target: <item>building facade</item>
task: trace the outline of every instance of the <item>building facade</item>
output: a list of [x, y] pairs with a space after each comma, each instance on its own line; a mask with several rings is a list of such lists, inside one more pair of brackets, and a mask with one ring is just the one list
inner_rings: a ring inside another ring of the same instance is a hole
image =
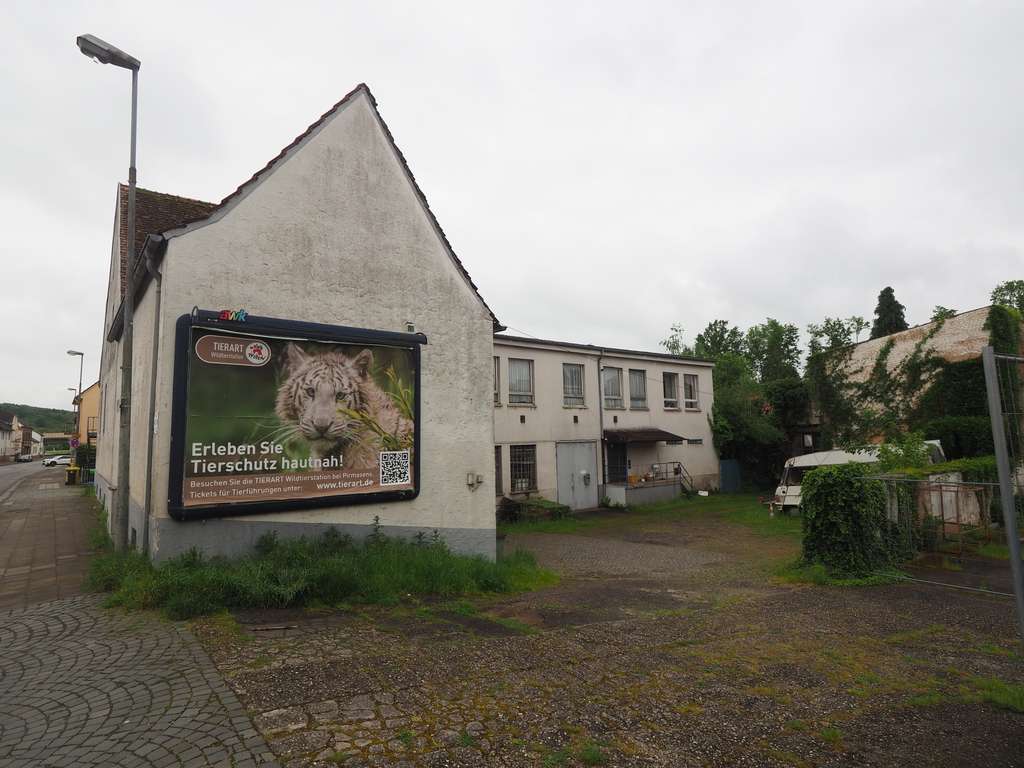
[[27, 426], [23, 428], [21, 450], [21, 454], [30, 456], [34, 458], [41, 458], [44, 454], [44, 443], [42, 434]]
[[[273, 530], [283, 537], [315, 534], [331, 526], [359, 539], [378, 525], [385, 533], [407, 536], [438, 531], [455, 551], [495, 555], [490, 377], [494, 330], [500, 326], [452, 250], [366, 88], [360, 85], [219, 205], [138, 190], [135, 240], [140, 255], [134, 265], [127, 265], [124, 192], [118, 189], [100, 380], [101, 397], [96, 480], [97, 494], [110, 510], [123, 489], [117, 474], [122, 347], [122, 285], [130, 268], [137, 288], [134, 321], [129, 540], [158, 560], [196, 547], [203, 552], [230, 555], [248, 551], [259, 536]], [[179, 328], [200, 310], [224, 310], [246, 310], [226, 313], [225, 332], [242, 333], [246, 326], [239, 318], [277, 318], [317, 327], [425, 337], [419, 354], [416, 462], [420, 479], [415, 494], [399, 501], [329, 505], [256, 513], [180, 519], [173, 517], [174, 473], [185, 457], [173, 453], [180, 356], [175, 353]]]
[[0, 463], [6, 463], [14, 460], [15, 456], [19, 454], [22, 440], [22, 426], [17, 416], [9, 412], [0, 412]]
[[719, 486], [718, 462], [708, 418], [713, 404], [713, 363], [661, 353], [607, 348], [497, 334], [494, 339], [493, 388], [496, 495], [516, 498], [535, 494], [577, 508], [597, 507], [602, 499], [633, 503], [662, 498], [674, 488], [713, 489]]
[[76, 398], [76, 403], [78, 407], [78, 422], [76, 426], [77, 437], [80, 445], [92, 445], [96, 443], [98, 437], [99, 425], [100, 397], [100, 384], [99, 381], [83, 390], [80, 397]]

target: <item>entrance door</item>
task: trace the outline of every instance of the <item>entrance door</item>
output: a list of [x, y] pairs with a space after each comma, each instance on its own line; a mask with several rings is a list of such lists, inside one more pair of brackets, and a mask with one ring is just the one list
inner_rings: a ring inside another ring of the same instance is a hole
[[558, 502], [566, 505], [573, 509], [593, 508], [598, 506], [597, 471], [597, 448], [595, 443], [556, 443], [556, 462]]
[[626, 483], [628, 472], [627, 455], [627, 447], [625, 443], [609, 443], [606, 445], [607, 457], [607, 483]]

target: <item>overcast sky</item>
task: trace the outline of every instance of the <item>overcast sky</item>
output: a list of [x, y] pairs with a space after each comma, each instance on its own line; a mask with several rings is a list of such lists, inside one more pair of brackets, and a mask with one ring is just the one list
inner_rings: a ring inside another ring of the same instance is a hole
[[71, 347], [85, 351], [85, 386], [97, 377], [116, 185], [128, 175], [129, 74], [85, 60], [73, 44], [78, 33], [93, 32], [141, 59], [139, 185], [214, 202], [226, 196], [357, 83], [367, 82], [453, 246], [498, 317], [514, 331], [563, 340], [654, 349], [676, 321], [692, 336], [715, 317], [746, 327], [769, 316], [805, 326], [826, 316], [871, 315], [879, 289], [892, 284], [911, 324], [927, 320], [935, 304], [964, 310], [984, 305], [997, 281], [1024, 277], [1024, 48], [1024, 6], [1020, 3], [577, 3], [383, 3], [29, 2], [5, 3], [4, 42], [0, 49], [0, 130], [5, 156], [0, 181], [0, 400], [69, 408], [67, 386], [77, 386], [77, 361], [64, 354]]

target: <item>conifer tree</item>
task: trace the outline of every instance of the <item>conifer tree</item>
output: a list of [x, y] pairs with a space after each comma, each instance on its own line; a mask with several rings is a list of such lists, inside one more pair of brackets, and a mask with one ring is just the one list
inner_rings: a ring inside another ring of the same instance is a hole
[[895, 299], [893, 287], [886, 287], [880, 292], [875, 312], [875, 316], [871, 331], [871, 339], [877, 338], [908, 329], [908, 324], [905, 318], [904, 311], [905, 307]]

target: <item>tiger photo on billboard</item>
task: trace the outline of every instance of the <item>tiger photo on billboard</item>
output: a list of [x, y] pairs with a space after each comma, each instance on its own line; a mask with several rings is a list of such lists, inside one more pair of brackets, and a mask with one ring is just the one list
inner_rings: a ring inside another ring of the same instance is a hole
[[283, 378], [278, 388], [275, 409], [276, 415], [282, 426], [281, 438], [289, 443], [302, 442], [307, 443], [311, 460], [341, 456], [344, 468], [351, 470], [371, 470], [377, 468], [381, 451], [411, 450], [413, 443], [413, 391], [389, 366], [384, 372], [390, 390], [385, 390], [375, 379], [373, 352], [367, 348], [352, 356], [331, 345], [300, 345], [290, 341], [284, 349]]

